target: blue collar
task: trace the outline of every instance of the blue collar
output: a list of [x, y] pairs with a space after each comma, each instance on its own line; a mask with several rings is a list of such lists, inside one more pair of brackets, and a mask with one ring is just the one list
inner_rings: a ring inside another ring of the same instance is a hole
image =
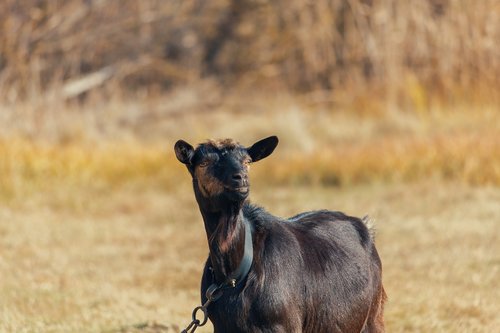
[[226, 280], [227, 284], [233, 287], [235, 287], [241, 283], [247, 276], [250, 270], [251, 266], [253, 262], [253, 241], [252, 237], [253, 231], [252, 225], [244, 218], [245, 230], [244, 228], [245, 236], [244, 253], [239, 265], [236, 270], [231, 273]]
[[[231, 287], [233, 288], [239, 285], [247, 276], [249, 272], [253, 262], [253, 238], [252, 240], [253, 229], [252, 225], [244, 218], [244, 230], [245, 236], [244, 251], [243, 256], [237, 268], [227, 276], [227, 277], [217, 288], [227, 288]], [[215, 283], [215, 276], [212, 275], [214, 281]]]

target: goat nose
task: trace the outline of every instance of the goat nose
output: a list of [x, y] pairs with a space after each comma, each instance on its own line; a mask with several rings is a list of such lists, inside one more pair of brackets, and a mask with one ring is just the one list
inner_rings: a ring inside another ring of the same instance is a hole
[[234, 186], [248, 186], [248, 180], [246, 175], [242, 173], [236, 173], [232, 175], [232, 181]]
[[237, 181], [242, 181], [243, 179], [244, 178], [242, 174], [238, 173], [237, 174], [233, 174], [232, 176], [232, 180]]

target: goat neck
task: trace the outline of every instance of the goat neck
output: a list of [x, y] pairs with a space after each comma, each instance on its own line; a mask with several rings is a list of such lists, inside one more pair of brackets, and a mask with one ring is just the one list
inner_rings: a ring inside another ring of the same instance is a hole
[[210, 259], [215, 278], [219, 282], [226, 281], [229, 275], [237, 269], [243, 257], [245, 249], [245, 220], [241, 205], [229, 205], [222, 210], [217, 212], [204, 211], [200, 206], [201, 213], [204, 221], [210, 253]]

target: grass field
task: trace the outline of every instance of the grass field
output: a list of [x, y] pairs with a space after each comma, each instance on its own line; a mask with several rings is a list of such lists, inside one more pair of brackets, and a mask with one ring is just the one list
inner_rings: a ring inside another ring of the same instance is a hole
[[[150, 136], [141, 140], [98, 138], [98, 144], [90, 137], [67, 137], [56, 131], [50, 136], [42, 129], [34, 136], [5, 133], [0, 142], [0, 332], [174, 332], [189, 323], [192, 309], [199, 304], [199, 279], [208, 250], [203, 226], [191, 189], [189, 175], [172, 155], [173, 142], [181, 137], [195, 143], [207, 137], [232, 136], [247, 144], [267, 134], [277, 133], [282, 140], [276, 154], [252, 167], [252, 200], [277, 215], [288, 216], [304, 210], [327, 208], [359, 216], [370, 214], [376, 221], [378, 246], [384, 265], [384, 282], [389, 298], [385, 314], [388, 332], [492, 332], [500, 328], [500, 204], [499, 114], [497, 109], [482, 109], [475, 112], [440, 112], [421, 115], [400, 113], [370, 116], [287, 110], [270, 114], [220, 113], [181, 116], [150, 128]], [[82, 126], [79, 133], [90, 133], [84, 122], [73, 121], [72, 126]], [[45, 121], [59, 131], [63, 127], [54, 119]], [[196, 332], [211, 332], [211, 327], [205, 327]]]
[[[247, 145], [272, 134], [281, 140], [274, 155], [251, 168], [252, 200], [277, 215], [288, 216], [306, 210], [326, 208], [360, 216], [369, 214], [377, 221], [377, 244], [384, 266], [384, 284], [389, 298], [385, 313], [387, 332], [500, 332], [500, 321], [500, 5], [500, 1], [431, 0], [419, 1], [381, 0], [294, 0], [280, 1], [194, 0], [172, 1], [145, 0], [100, 1], [1, 0], [0, 9], [0, 333], [177, 333], [190, 322], [192, 309], [199, 304], [199, 280], [207, 252], [206, 237], [187, 173], [173, 155], [173, 145], [179, 138], [195, 144], [210, 138], [233, 138]], [[196, 332], [212, 332], [210, 326]]]
[[[133, 325], [150, 322], [181, 326], [189, 322], [191, 309], [199, 303], [198, 287], [201, 269], [207, 252], [204, 230], [191, 193], [187, 176], [179, 182], [179, 188], [171, 191], [124, 189], [117, 191], [98, 191], [86, 197], [79, 197], [79, 209], [50, 207], [51, 198], [36, 195], [17, 206], [2, 207], [0, 212], [1, 262], [0, 332], [119, 332], [132, 330]], [[500, 227], [500, 189], [491, 187], [477, 188], [461, 185], [428, 182], [419, 184], [358, 186], [346, 189], [330, 187], [260, 187], [253, 190], [252, 199], [278, 215], [287, 216], [303, 210], [326, 207], [359, 215], [368, 213], [376, 219], [378, 247], [384, 262], [384, 281], [389, 298], [386, 310], [387, 332], [492, 332], [499, 327]], [[211, 332], [209, 328], [199, 332]]]

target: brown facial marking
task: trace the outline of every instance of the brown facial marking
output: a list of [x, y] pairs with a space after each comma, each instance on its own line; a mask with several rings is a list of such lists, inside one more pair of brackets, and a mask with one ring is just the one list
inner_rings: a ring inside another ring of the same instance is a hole
[[224, 187], [222, 183], [208, 172], [206, 167], [197, 166], [194, 173], [197, 180], [198, 185], [199, 189], [203, 196], [208, 197], [214, 196], [220, 194], [224, 191]]

